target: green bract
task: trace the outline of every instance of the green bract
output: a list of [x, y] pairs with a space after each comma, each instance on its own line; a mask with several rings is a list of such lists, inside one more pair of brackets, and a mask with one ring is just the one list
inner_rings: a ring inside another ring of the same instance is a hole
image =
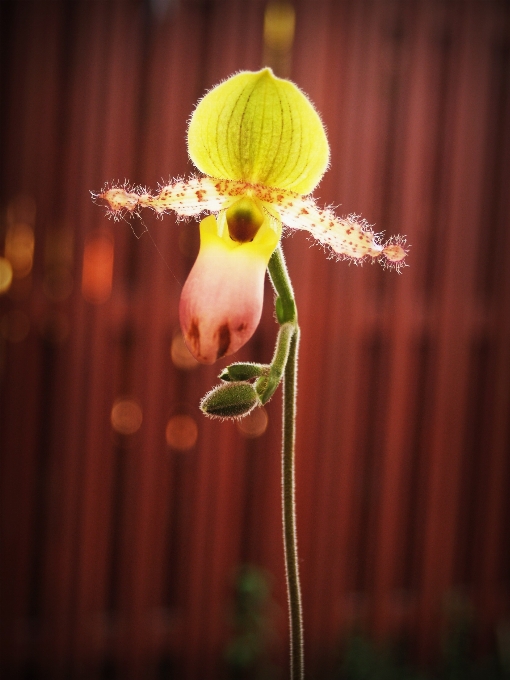
[[329, 146], [321, 119], [308, 99], [292, 82], [276, 78], [269, 67], [257, 72], [242, 72], [213, 88], [198, 104], [192, 116], [188, 131], [188, 152], [194, 164], [204, 173], [212, 177], [242, 181], [290, 190], [303, 194], [311, 192], [319, 182], [328, 166], [329, 158]]

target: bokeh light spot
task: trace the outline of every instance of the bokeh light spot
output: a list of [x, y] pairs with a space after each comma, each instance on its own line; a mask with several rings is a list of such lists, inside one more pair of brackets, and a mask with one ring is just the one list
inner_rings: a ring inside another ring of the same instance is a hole
[[5, 258], [0, 257], [0, 294], [6, 292], [10, 288], [12, 281], [13, 276], [13, 272], [12, 267], [10, 261]]
[[34, 249], [34, 232], [31, 226], [25, 223], [15, 223], [8, 227], [5, 239], [5, 257], [10, 261], [14, 278], [22, 278], [28, 275], [32, 269]]
[[168, 446], [180, 450], [187, 450], [192, 448], [196, 443], [198, 435], [198, 427], [196, 421], [191, 417], [187, 415], [174, 415], [167, 423], [165, 434]]
[[261, 436], [266, 431], [268, 423], [268, 417], [266, 409], [262, 406], [260, 406], [252, 411], [246, 416], [237, 422], [237, 428], [246, 438], [255, 438]]
[[184, 370], [190, 370], [199, 366], [199, 363], [191, 354], [185, 343], [182, 333], [178, 332], [172, 340], [170, 352], [172, 361], [177, 368]]
[[271, 2], [266, 7], [264, 19], [264, 42], [268, 47], [279, 50], [290, 50], [293, 42], [295, 25], [295, 11], [291, 3], [287, 2]]
[[143, 417], [142, 410], [138, 402], [133, 399], [125, 398], [121, 398], [116, 400], [112, 408], [111, 415], [111, 423], [114, 430], [120, 434], [127, 435], [133, 434], [138, 431], [142, 423]]
[[89, 302], [96, 304], [100, 304], [106, 302], [111, 295], [113, 274], [114, 248], [113, 236], [108, 232], [103, 232], [92, 235], [85, 244], [83, 260], [82, 279], [82, 293], [84, 298]]

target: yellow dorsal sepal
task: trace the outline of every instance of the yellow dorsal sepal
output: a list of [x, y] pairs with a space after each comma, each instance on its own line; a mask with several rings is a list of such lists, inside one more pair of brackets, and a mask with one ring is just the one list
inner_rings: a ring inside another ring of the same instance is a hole
[[198, 104], [191, 118], [188, 131], [188, 152], [196, 167], [204, 173], [213, 177], [238, 180], [291, 190], [303, 194], [311, 192], [320, 181], [329, 163], [329, 146], [321, 119], [306, 96], [290, 81], [275, 77], [269, 67], [257, 72], [241, 72], [212, 89]]

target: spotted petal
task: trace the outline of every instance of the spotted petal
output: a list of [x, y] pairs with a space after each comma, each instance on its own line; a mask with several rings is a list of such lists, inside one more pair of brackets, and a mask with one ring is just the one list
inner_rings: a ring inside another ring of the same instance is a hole
[[310, 196], [302, 196], [296, 192], [243, 181], [202, 177], [169, 184], [161, 188], [160, 193], [153, 195], [143, 191], [131, 192], [122, 187], [113, 187], [99, 195], [109, 204], [111, 214], [115, 215], [125, 211], [134, 211], [141, 207], [150, 207], [160, 214], [172, 209], [182, 216], [198, 215], [204, 212], [219, 212], [218, 227], [220, 237], [224, 228], [224, 210], [238, 198], [244, 196], [256, 197], [262, 204], [268, 215], [274, 218], [270, 222], [272, 226], [280, 220], [286, 227], [307, 231], [321, 244], [330, 248], [339, 256], [359, 262], [370, 259], [378, 259], [384, 264], [398, 269], [402, 266], [407, 253], [404, 239], [398, 237], [382, 244], [378, 235], [372, 231], [367, 223], [354, 215], [339, 218], [330, 208], [322, 209], [318, 207], [314, 198]]
[[141, 188], [131, 189], [122, 185], [114, 185], [107, 187], [94, 197], [106, 202], [111, 215], [118, 218], [125, 212], [135, 212], [142, 208], [147, 207], [160, 214], [172, 211], [176, 212], [179, 216], [186, 217], [199, 215], [203, 212], [217, 212], [224, 207], [225, 199], [222, 183], [209, 177], [195, 177], [188, 180], [177, 180], [161, 187], [158, 193], [152, 194]]

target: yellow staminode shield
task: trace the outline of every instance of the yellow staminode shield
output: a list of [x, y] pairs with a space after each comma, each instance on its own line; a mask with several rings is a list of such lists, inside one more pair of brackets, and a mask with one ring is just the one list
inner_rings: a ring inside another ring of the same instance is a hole
[[319, 182], [328, 166], [329, 158], [329, 147], [324, 128], [319, 116], [306, 96], [291, 82], [276, 77], [268, 67], [258, 72], [242, 72], [213, 88], [198, 104], [192, 116], [188, 131], [188, 152], [196, 167], [207, 175], [223, 179], [233, 179], [291, 190], [303, 194], [311, 192]]

